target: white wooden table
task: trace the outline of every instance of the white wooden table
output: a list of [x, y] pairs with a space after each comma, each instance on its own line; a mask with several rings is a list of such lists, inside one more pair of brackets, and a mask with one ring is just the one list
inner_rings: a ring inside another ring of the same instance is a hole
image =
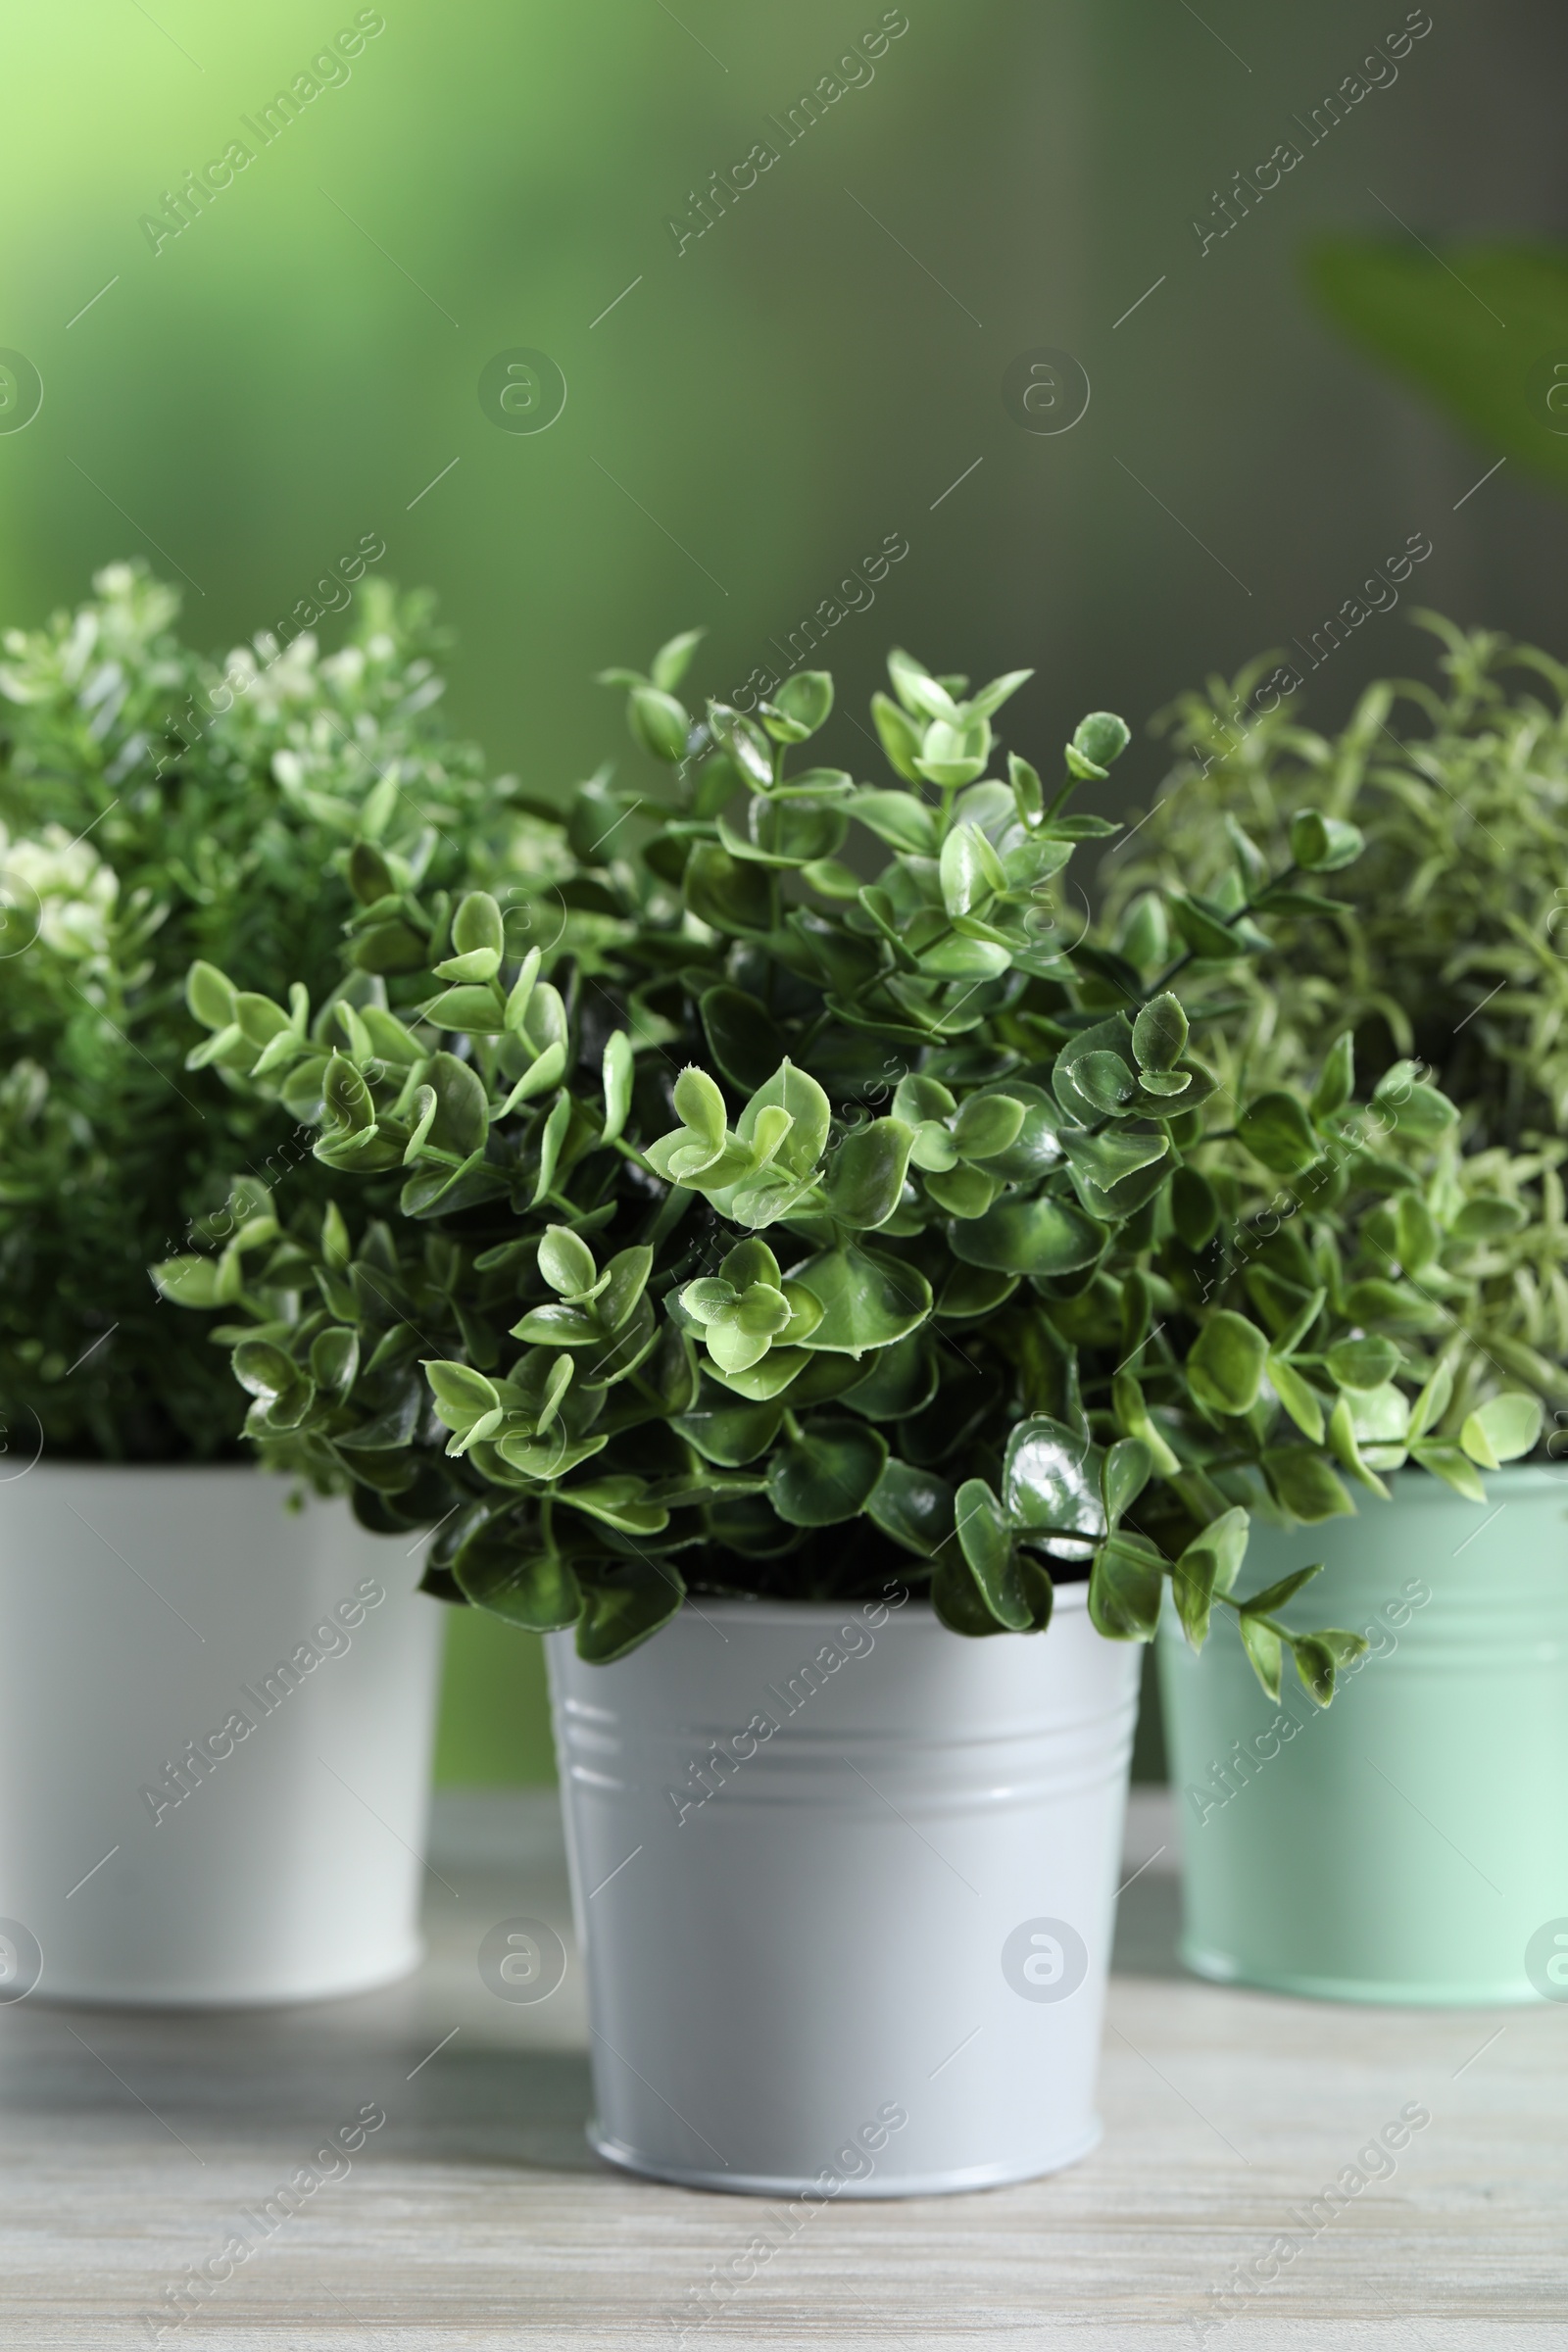
[[[288, 2013], [152, 2017], [24, 2004], [0, 2011], [0, 2347], [77, 2352], [154, 2341], [147, 2318], [190, 2265], [223, 2267], [225, 2242], [362, 2108], [387, 2120], [162, 2341], [194, 2352], [287, 2346], [322, 2351], [679, 2347], [683, 2306], [754, 2238], [751, 2201], [647, 2185], [601, 2168], [581, 2137], [589, 2094], [578, 1973], [537, 2009], [495, 2001], [474, 1967], [478, 1937], [500, 1919], [531, 1912], [570, 1931], [553, 1795], [444, 1799], [429, 1885], [430, 1956], [417, 1978], [378, 1995]], [[1181, 1978], [1171, 1955], [1177, 1888], [1163, 1854], [1125, 1892], [1102, 2072], [1103, 2145], [1078, 2168], [1034, 2184], [956, 2198], [824, 2208], [687, 2340], [688, 2347], [1102, 2347], [1223, 2346], [1225, 2352], [1387, 2346], [1390, 2352], [1543, 2352], [1568, 2343], [1568, 2008], [1415, 2013], [1308, 2005], [1202, 1985]], [[1407, 2103], [1431, 2111], [1390, 2177], [1370, 2181], [1318, 2228], [1309, 2203]], [[1152, 1797], [1133, 1825], [1130, 1867], [1168, 1837]], [[1238, 2264], [1279, 2273], [1252, 2292], [1218, 2300]]]

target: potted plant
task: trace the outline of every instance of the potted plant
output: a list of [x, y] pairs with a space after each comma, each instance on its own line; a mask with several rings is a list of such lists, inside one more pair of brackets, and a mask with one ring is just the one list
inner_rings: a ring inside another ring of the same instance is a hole
[[[356, 1988], [412, 1966], [440, 1614], [414, 1592], [418, 1570], [371, 1543], [339, 1499], [289, 1512], [290, 1484], [260, 1471], [241, 1435], [245, 1403], [213, 1341], [233, 1309], [231, 1273], [202, 1253], [214, 1242], [275, 1233], [278, 1203], [324, 1202], [327, 1179], [294, 1111], [230, 1084], [183, 998], [192, 956], [220, 956], [233, 976], [222, 1005], [263, 1042], [276, 993], [297, 973], [318, 988], [339, 977], [348, 872], [368, 860], [437, 893], [511, 835], [515, 811], [436, 723], [427, 615], [366, 579], [356, 627], [341, 652], [321, 658], [313, 633], [263, 637], [217, 665], [186, 652], [172, 631], [176, 598], [134, 565], [115, 565], [78, 612], [4, 641], [0, 783], [0, 1906], [41, 1950], [44, 1993], [72, 1999], [170, 2002], [301, 1998]], [[358, 943], [364, 986], [425, 960], [420, 940], [387, 930]], [[68, 1690], [75, 1733], [62, 1744], [57, 1721]]]
[[[354, 995], [278, 1013], [264, 1061], [232, 1023], [218, 1032], [228, 1065], [320, 1122], [317, 1156], [346, 1179], [332, 1215], [231, 1243], [251, 1428], [269, 1458], [356, 1491], [362, 1517], [403, 1539], [428, 1527], [426, 1588], [547, 1636], [578, 1924], [590, 1980], [600, 2148], [632, 2169], [710, 2186], [877, 2195], [980, 2185], [1065, 2164], [1093, 2140], [1093, 2083], [1138, 1670], [1168, 1583], [1193, 1642], [1223, 1616], [1273, 1691], [1287, 1660], [1319, 1706], [1365, 1638], [1280, 1617], [1314, 1568], [1241, 1592], [1250, 1510], [1279, 1498], [1306, 1521], [1344, 1506], [1337, 1464], [1363, 1465], [1349, 1419], [1367, 1359], [1322, 1349], [1349, 1309], [1337, 1266], [1298, 1268], [1289, 1235], [1267, 1290], [1232, 1264], [1223, 1236], [1266, 1207], [1279, 1180], [1234, 1154], [1237, 1106], [1217, 1078], [1240, 959], [1267, 951], [1267, 926], [1359, 846], [1350, 826], [1316, 822], [1228, 908], [1161, 888], [1112, 946], [1061, 925], [1061, 878], [1078, 844], [1115, 831], [1072, 796], [1102, 783], [1128, 730], [1103, 712], [1077, 727], [1057, 789], [1014, 753], [995, 777], [992, 719], [1027, 672], [974, 692], [897, 654], [872, 712], [892, 777], [867, 787], [805, 750], [831, 713], [832, 680], [797, 672], [756, 715], [677, 700], [691, 634], [619, 683], [634, 738], [664, 774], [625, 790], [602, 770], [564, 812], [577, 933], [546, 957], [533, 912], [468, 894], [445, 930], [408, 884], [362, 872], [360, 923], [427, 931], [434, 954], [423, 1001], [400, 1022]], [[1275, 1088], [1241, 1113], [1249, 1135], [1290, 1135], [1300, 1196], [1361, 1200], [1342, 1171], [1424, 1153], [1452, 1109], [1401, 1070], [1384, 1090], [1375, 1148], [1340, 1047], [1310, 1091]], [[216, 1001], [221, 981], [195, 973], [192, 1003]]]
[[[1330, 1248], [1342, 1264], [1347, 1320], [1322, 1332], [1324, 1369], [1349, 1381], [1359, 1483], [1381, 1497], [1313, 1538], [1327, 1565], [1313, 1597], [1368, 1638], [1353, 1690], [1325, 1722], [1273, 1706], [1213, 1648], [1196, 1657], [1169, 1621], [1159, 1646], [1171, 1763], [1185, 1818], [1185, 1956], [1202, 1974], [1332, 1997], [1460, 2004], [1559, 1997], [1568, 1932], [1568, 1869], [1560, 1824], [1568, 1784], [1568, 1497], [1555, 1457], [1568, 1404], [1562, 1122], [1568, 1088], [1562, 1018], [1568, 987], [1558, 849], [1568, 795], [1567, 672], [1544, 655], [1429, 619], [1444, 641], [1446, 687], [1374, 685], [1333, 743], [1299, 724], [1289, 675], [1260, 662], [1229, 691], [1187, 698], [1174, 712], [1181, 758], [1142, 842], [1151, 846], [1112, 893], [1125, 922], [1162, 873], [1194, 874], [1219, 905], [1240, 900], [1246, 870], [1310, 826], [1354, 823], [1366, 841], [1331, 906], [1303, 904], [1281, 920], [1281, 952], [1243, 995], [1226, 1050], [1252, 1085], [1308, 1067], [1345, 1023], [1384, 1101], [1424, 1069], [1458, 1114], [1395, 1170], [1381, 1149], [1351, 1167], [1328, 1214], [1301, 1213], [1262, 1250], [1246, 1228], [1230, 1244], [1265, 1313], [1285, 1248], [1298, 1280]], [[1287, 1531], [1259, 1527], [1250, 1555], [1264, 1575], [1283, 1573], [1298, 1549]], [[1288, 1173], [1290, 1144], [1251, 1137], [1245, 1119], [1232, 1145]], [[1398, 695], [1413, 699], [1425, 723], [1397, 736], [1388, 722]]]

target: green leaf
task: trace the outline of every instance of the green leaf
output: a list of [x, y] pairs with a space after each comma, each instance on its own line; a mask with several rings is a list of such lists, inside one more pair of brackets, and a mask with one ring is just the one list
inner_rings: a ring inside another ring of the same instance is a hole
[[552, 1289], [569, 1301], [588, 1299], [603, 1288], [593, 1251], [580, 1236], [560, 1225], [550, 1225], [539, 1242], [538, 1251], [539, 1272]]
[[1106, 1521], [1100, 1486], [1100, 1449], [1083, 1434], [1048, 1416], [1034, 1416], [1016, 1425], [1008, 1439], [1004, 1465], [1003, 1497], [1011, 1523], [1023, 1529], [1068, 1534], [1090, 1539], [1104, 1536]]
[[1089, 1613], [1096, 1630], [1106, 1639], [1152, 1641], [1157, 1627], [1167, 1562], [1156, 1546], [1146, 1538], [1120, 1530], [1096, 1548], [1090, 1582]]
[[1243, 1112], [1237, 1122], [1237, 1132], [1244, 1144], [1264, 1165], [1277, 1172], [1296, 1175], [1312, 1164], [1322, 1149], [1304, 1108], [1296, 1097], [1280, 1090], [1257, 1097]]
[[1219, 1226], [1221, 1214], [1219, 1201], [1212, 1186], [1200, 1170], [1190, 1166], [1176, 1168], [1171, 1185], [1172, 1215], [1178, 1235], [1186, 1247], [1196, 1254], [1207, 1246]]
[[485, 1146], [490, 1121], [485, 1086], [471, 1065], [443, 1051], [431, 1057], [425, 1074], [437, 1097], [437, 1109], [428, 1139], [440, 1149], [466, 1158]]
[[217, 1260], [193, 1255], [173, 1257], [154, 1265], [151, 1270], [152, 1279], [160, 1294], [178, 1305], [199, 1309], [212, 1307], [222, 1302], [218, 1290], [219, 1268]]
[[776, 1153], [777, 1164], [802, 1181], [812, 1177], [826, 1143], [831, 1120], [831, 1107], [826, 1093], [814, 1078], [786, 1058], [775, 1072], [751, 1098], [738, 1120], [737, 1133], [743, 1144], [753, 1143], [762, 1112], [778, 1107], [789, 1114], [792, 1124]]
[[688, 1064], [676, 1079], [673, 1092], [674, 1109], [683, 1124], [701, 1144], [715, 1152], [722, 1148], [726, 1134], [727, 1112], [722, 1093], [712, 1079], [697, 1065]]
[[1176, 892], [1168, 892], [1166, 902], [1184, 942], [1197, 958], [1216, 962], [1233, 961], [1249, 953], [1248, 942], [1222, 916], [1192, 897]]
[[1152, 1450], [1139, 1438], [1127, 1437], [1113, 1444], [1104, 1455], [1101, 1471], [1101, 1486], [1107, 1525], [1114, 1529], [1148, 1483], [1154, 1466]]
[[461, 956], [480, 952], [495, 956], [494, 969], [498, 967], [505, 949], [504, 930], [500, 906], [488, 892], [476, 891], [466, 894], [460, 904], [453, 918], [452, 939], [454, 950]]
[[1030, 1631], [1031, 1611], [1020, 1581], [1009, 1521], [995, 1494], [983, 1479], [970, 1479], [959, 1487], [956, 1499], [956, 1528], [959, 1545], [990, 1614], [1002, 1625], [1011, 1631]]
[[999, 856], [984, 833], [972, 824], [956, 824], [944, 840], [939, 858], [939, 871], [945, 906], [950, 916], [966, 915], [987, 904], [1007, 883]]
[[1412, 1409], [1407, 1434], [1412, 1446], [1442, 1419], [1450, 1399], [1453, 1386], [1453, 1368], [1451, 1360], [1446, 1357], [1436, 1366], [1419, 1395]]
[[1081, 757], [1102, 772], [1120, 756], [1130, 741], [1130, 729], [1119, 715], [1103, 711], [1088, 713], [1079, 723], [1073, 735], [1073, 748]]
[[1402, 1362], [1402, 1353], [1394, 1342], [1381, 1336], [1341, 1341], [1328, 1350], [1325, 1363], [1340, 1389], [1368, 1393], [1387, 1384]]
[[582, 1606], [582, 1592], [570, 1564], [540, 1545], [539, 1540], [507, 1518], [486, 1522], [460, 1545], [452, 1561], [452, 1572], [465, 1597], [475, 1605], [527, 1631], [543, 1633], [575, 1623]]
[[747, 1093], [763, 1086], [784, 1060], [784, 1037], [758, 998], [728, 984], [706, 990], [699, 1001], [699, 1010], [710, 1052], [723, 1075]]
[[1145, 1004], [1136, 1017], [1133, 1029], [1134, 1054], [1142, 1071], [1172, 1072], [1186, 1047], [1189, 1031], [1187, 1016], [1177, 998], [1167, 990]]
[[916, 794], [887, 789], [858, 788], [845, 804], [851, 813], [876, 835], [896, 849], [922, 856], [935, 856], [938, 846], [935, 821], [929, 808]]
[[1449, 1232], [1456, 1241], [1469, 1245], [1504, 1238], [1524, 1229], [1530, 1221], [1528, 1210], [1518, 1201], [1499, 1197], [1476, 1196], [1467, 1200], [1449, 1224]]
[[969, 1096], [959, 1109], [953, 1130], [953, 1145], [965, 1160], [982, 1161], [1006, 1152], [1017, 1140], [1025, 1120], [1025, 1103], [1004, 1094]]
[[1517, 1459], [1531, 1452], [1539, 1441], [1544, 1411], [1540, 1397], [1513, 1391], [1491, 1397], [1467, 1416], [1459, 1433], [1459, 1443], [1465, 1454], [1482, 1469], [1496, 1469], [1507, 1461]]
[[655, 687], [664, 693], [673, 693], [687, 670], [694, 652], [706, 633], [701, 627], [680, 633], [662, 646], [650, 664], [650, 680]]
[[1240, 1604], [1244, 1614], [1258, 1616], [1271, 1616], [1287, 1605], [1289, 1601], [1316, 1576], [1322, 1572], [1323, 1562], [1318, 1562], [1292, 1571], [1269, 1586], [1249, 1596]]
[[1388, 1498], [1388, 1489], [1362, 1457], [1354, 1428], [1351, 1395], [1343, 1392], [1331, 1411], [1327, 1433], [1329, 1446], [1336, 1458], [1349, 1474], [1384, 1499]]
[[630, 1107], [635, 1071], [633, 1048], [626, 1032], [618, 1029], [612, 1033], [606, 1045], [603, 1057], [603, 1088], [605, 1103], [605, 1119], [601, 1141], [609, 1145], [623, 1133]]
[[557, 1501], [630, 1536], [655, 1536], [668, 1526], [669, 1512], [664, 1503], [650, 1498], [647, 1481], [639, 1477], [621, 1474], [557, 1490]]
[[818, 670], [803, 670], [790, 675], [771, 696], [772, 708], [791, 723], [797, 731], [791, 740], [804, 740], [820, 729], [831, 712], [834, 697], [834, 686], [830, 673]]
[[932, 1470], [911, 1466], [891, 1455], [887, 1460], [865, 1506], [868, 1516], [879, 1529], [906, 1549], [925, 1559], [938, 1552], [955, 1533], [955, 1498], [952, 1487]]
[[1324, 1430], [1324, 1417], [1322, 1404], [1316, 1393], [1298, 1371], [1278, 1353], [1270, 1353], [1266, 1360], [1265, 1375], [1291, 1419], [1314, 1445], [1322, 1441]]
[[1209, 1320], [1189, 1352], [1185, 1369], [1194, 1397], [1210, 1411], [1235, 1417], [1247, 1412], [1256, 1399], [1268, 1350], [1263, 1333], [1244, 1317], [1229, 1309], [1221, 1309]]
[[285, 1350], [271, 1343], [258, 1339], [244, 1341], [234, 1348], [231, 1359], [235, 1377], [243, 1388], [254, 1396], [270, 1399], [284, 1394], [298, 1382], [301, 1370]]
[[778, 1516], [792, 1526], [814, 1527], [832, 1525], [858, 1516], [865, 1507], [881, 1476], [889, 1452], [884, 1439], [864, 1422], [814, 1419], [805, 1426], [799, 1438], [779, 1448], [768, 1465], [766, 1494]]
[[1095, 1111], [1113, 1116], [1119, 1115], [1135, 1102], [1139, 1090], [1135, 1074], [1122, 1057], [1113, 1051], [1097, 1050], [1085, 1054], [1073, 1065], [1073, 1081]]
[[1353, 1035], [1348, 1029], [1336, 1039], [1326, 1057], [1309, 1102], [1310, 1115], [1316, 1120], [1326, 1120], [1342, 1109], [1350, 1099], [1354, 1082]]
[[1069, 1201], [1043, 1197], [1027, 1200], [1004, 1198], [979, 1219], [959, 1223], [949, 1231], [953, 1255], [967, 1265], [1014, 1274], [1060, 1277], [1097, 1263], [1107, 1239], [1107, 1228], [1085, 1214]]
[[822, 1320], [802, 1344], [813, 1350], [860, 1355], [864, 1350], [890, 1347], [922, 1324], [931, 1311], [932, 1296], [927, 1280], [911, 1265], [854, 1244], [819, 1253], [795, 1269], [792, 1277], [823, 1307]]
[[193, 1016], [209, 1030], [220, 1031], [236, 1022], [237, 992], [224, 974], [211, 963], [198, 959], [190, 966], [185, 983], [185, 1001]]
[[903, 1120], [889, 1116], [877, 1118], [851, 1132], [831, 1158], [823, 1189], [829, 1212], [841, 1224], [864, 1231], [885, 1225], [899, 1204], [914, 1133]]
[[1207, 1635], [1213, 1597], [1231, 1592], [1247, 1550], [1250, 1526], [1249, 1513], [1238, 1505], [1209, 1524], [1184, 1549], [1171, 1572], [1173, 1600], [1188, 1640], [1194, 1648], [1201, 1649]]
[[[884, 753], [895, 772], [910, 784], [919, 782], [915, 764], [923, 739], [923, 730], [884, 693], [877, 692], [871, 698], [871, 713]], [[935, 848], [934, 833], [929, 847]], [[893, 846], [910, 846], [897, 843]]]
[[628, 725], [635, 740], [654, 757], [671, 765], [685, 758], [690, 723], [684, 707], [674, 696], [655, 686], [636, 686], [629, 693], [627, 710]]
[[671, 1562], [638, 1559], [596, 1562], [591, 1571], [585, 1565], [581, 1579], [582, 1612], [577, 1622], [575, 1644], [578, 1655], [588, 1662], [605, 1665], [627, 1655], [676, 1615], [685, 1597], [685, 1585]]
[[1271, 1700], [1278, 1702], [1280, 1695], [1283, 1650], [1282, 1639], [1272, 1628], [1254, 1617], [1242, 1616], [1237, 1623], [1246, 1653], [1262, 1688]]
[[728, 936], [768, 931], [772, 912], [772, 888], [766, 867], [734, 859], [717, 842], [696, 841], [682, 877], [686, 904], [692, 915]]
[[[1296, 1519], [1311, 1525], [1335, 1516], [1352, 1514], [1354, 1508], [1344, 1486], [1322, 1457], [1308, 1446], [1291, 1446], [1265, 1448], [1261, 1458], [1263, 1471], [1275, 1500]], [[1319, 1419], [1319, 1438], [1323, 1432]]]
[[1290, 823], [1290, 842], [1293, 860], [1307, 872], [1334, 871], [1354, 861], [1364, 847], [1364, 837], [1354, 825], [1308, 808], [1296, 812]]
[[1458, 1445], [1445, 1441], [1423, 1439], [1411, 1442], [1410, 1456], [1423, 1468], [1441, 1478], [1466, 1498], [1483, 1503], [1487, 1500], [1487, 1491], [1474, 1465]]

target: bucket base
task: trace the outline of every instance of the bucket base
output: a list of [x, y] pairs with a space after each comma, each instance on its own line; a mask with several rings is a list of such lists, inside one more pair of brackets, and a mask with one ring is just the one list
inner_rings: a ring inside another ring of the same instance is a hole
[[1362, 1980], [1250, 1967], [1229, 1954], [1209, 1949], [1183, 1937], [1178, 1946], [1181, 1963], [1195, 1975], [1217, 1984], [1246, 1986], [1286, 1995], [1366, 2005], [1485, 2009], [1537, 2003], [1541, 1997], [1528, 1985], [1515, 1981], [1483, 1986], [1448, 1984], [1425, 1980]]
[[[1022, 2165], [984, 2166], [907, 2178], [844, 2181], [833, 2199], [881, 2200], [969, 2192], [1009, 2185], [1047, 2176], [1078, 2162], [1098, 2145], [1102, 2135], [1102, 2122], [1095, 2116], [1087, 2132], [1059, 2151]], [[654, 2161], [602, 2132], [595, 2121], [586, 2128], [589, 2143], [600, 2157], [623, 2171], [693, 2189], [792, 2200], [816, 2192], [813, 2182], [785, 2177], [685, 2168]]]
[[29, 2000], [35, 2006], [178, 2012], [185, 2011], [219, 2012], [301, 2006], [371, 1993], [406, 1979], [417, 1969], [425, 1956], [423, 1942], [416, 1939], [389, 1964], [280, 1984], [264, 1983], [216, 1991], [194, 1987], [167, 1990], [117, 1985], [53, 1985], [49, 1980], [45, 1954], [45, 1974]]

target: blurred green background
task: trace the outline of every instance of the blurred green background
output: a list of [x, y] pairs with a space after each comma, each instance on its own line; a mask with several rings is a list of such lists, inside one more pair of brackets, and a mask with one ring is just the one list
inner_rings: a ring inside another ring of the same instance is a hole
[[[81, 594], [95, 565], [136, 552], [184, 588], [187, 633], [218, 651], [281, 618], [366, 532], [386, 540], [383, 573], [435, 588], [458, 638], [449, 663], [453, 719], [536, 790], [554, 794], [618, 746], [618, 720], [589, 675], [698, 620], [710, 629], [700, 684], [730, 691], [891, 535], [909, 551], [824, 637], [846, 702], [830, 754], [859, 764], [856, 717], [895, 638], [941, 666], [1039, 671], [1012, 710], [1021, 747], [1045, 757], [1086, 708], [1120, 708], [1137, 727], [1182, 684], [1310, 634], [1408, 534], [1432, 538], [1417, 600], [1563, 648], [1561, 511], [1516, 463], [1476, 488], [1495, 455], [1377, 373], [1312, 306], [1302, 257], [1324, 237], [1378, 237], [1405, 255], [1454, 239], [1559, 240], [1567, 226], [1560, 117], [1568, 20], [1541, 0], [1414, 9], [1342, 0], [1293, 12], [1252, 0], [936, 0], [763, 9], [753, 0], [470, 0], [459, 11], [408, 0], [366, 11], [302, 0], [239, 12], [203, 0], [66, 0], [11, 18], [3, 97], [9, 234], [0, 267], [0, 619], [27, 624]], [[547, 1770], [536, 1643], [471, 1618], [453, 1624], [443, 1774], [483, 1780]], [[545, 355], [565, 379], [565, 407], [545, 431], [508, 431], [479, 398], [486, 365], [521, 348]], [[1366, 677], [1425, 659], [1397, 613], [1368, 622], [1312, 681], [1312, 715], [1336, 723]], [[1045, 349], [1072, 355], [1091, 396], [1069, 431], [1036, 432], [1003, 396], [1009, 366]], [[256, 152], [175, 235], [144, 224], [236, 138]], [[778, 158], [699, 235], [698, 199], [763, 140]], [[1157, 745], [1141, 732], [1119, 789], [1144, 801], [1162, 772]], [[1261, 197], [1255, 170], [1286, 140], [1301, 160]], [[1324, 114], [1379, 42], [1386, 61]], [[492, 1684], [491, 1729], [466, 1698]], [[270, 141], [253, 126], [282, 91]]]

